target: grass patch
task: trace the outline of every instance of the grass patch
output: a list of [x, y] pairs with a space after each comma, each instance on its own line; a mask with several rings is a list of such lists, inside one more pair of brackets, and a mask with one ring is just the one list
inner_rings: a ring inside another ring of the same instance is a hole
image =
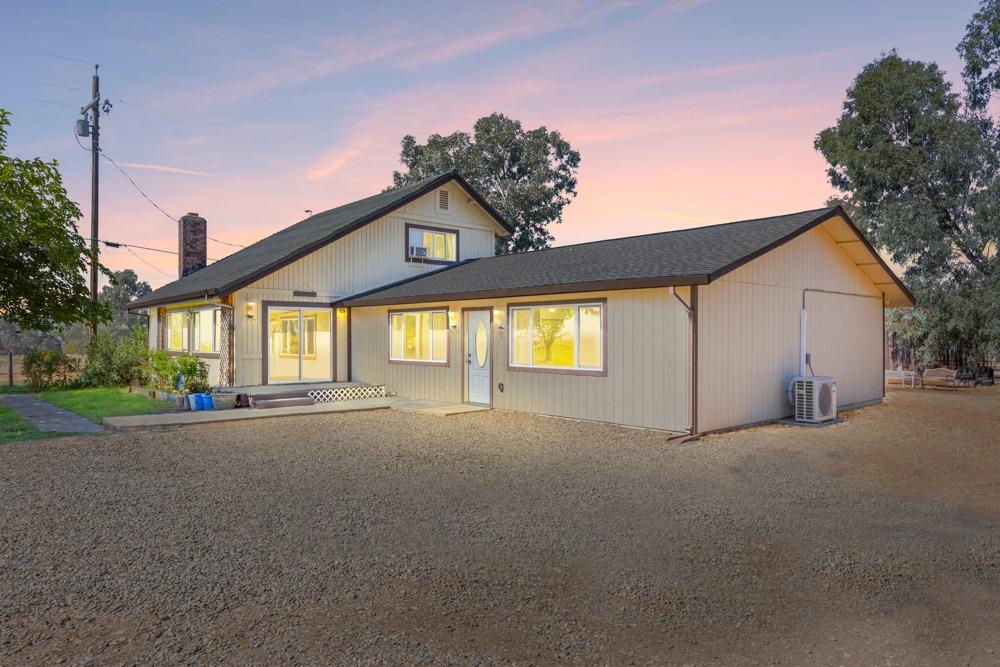
[[26, 419], [13, 409], [0, 405], [0, 444], [48, 437], [52, 437], [54, 434], [39, 431]]
[[85, 388], [87, 389], [53, 390], [39, 393], [38, 397], [59, 407], [76, 413], [100, 425], [104, 417], [109, 417], [156, 413], [171, 410], [177, 406], [173, 403], [150, 398], [141, 394], [129, 393], [125, 388]]
[[4, 384], [0, 386], [0, 394], [11, 394], [30, 393], [29, 388], [25, 385], [10, 385]]

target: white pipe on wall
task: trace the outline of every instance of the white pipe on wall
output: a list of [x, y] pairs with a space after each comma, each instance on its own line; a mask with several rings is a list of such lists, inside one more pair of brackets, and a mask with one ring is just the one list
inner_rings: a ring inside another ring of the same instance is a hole
[[800, 311], [800, 339], [799, 362], [799, 376], [806, 376], [807, 364], [807, 329], [808, 311], [803, 307]]

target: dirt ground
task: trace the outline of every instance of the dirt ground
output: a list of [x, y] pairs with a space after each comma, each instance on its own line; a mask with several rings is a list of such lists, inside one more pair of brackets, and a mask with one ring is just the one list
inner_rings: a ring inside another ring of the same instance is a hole
[[680, 444], [659, 433], [501, 412], [477, 413], [446, 418], [393, 412], [335, 414], [191, 427], [176, 431], [59, 439], [0, 446], [0, 661], [5, 664], [100, 663], [468, 663], [1000, 665], [1000, 388], [956, 391], [891, 391], [885, 404], [849, 413], [845, 423], [819, 430], [773, 425]]

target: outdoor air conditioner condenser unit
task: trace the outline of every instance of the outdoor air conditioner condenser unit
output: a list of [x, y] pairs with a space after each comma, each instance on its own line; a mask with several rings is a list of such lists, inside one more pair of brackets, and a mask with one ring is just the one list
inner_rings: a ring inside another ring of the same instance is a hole
[[794, 417], [796, 421], [811, 423], [818, 423], [837, 419], [836, 381], [834, 377], [826, 376], [796, 376], [791, 379], [788, 390], [789, 399], [794, 407]]
[[416, 258], [426, 258], [428, 255], [428, 248], [421, 246], [410, 246], [410, 256]]

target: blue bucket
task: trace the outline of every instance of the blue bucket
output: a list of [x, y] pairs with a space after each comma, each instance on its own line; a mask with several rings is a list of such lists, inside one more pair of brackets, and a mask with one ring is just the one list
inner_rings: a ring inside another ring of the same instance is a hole
[[201, 395], [203, 399], [202, 404], [202, 410], [214, 410], [214, 404], [211, 393], [206, 393]]
[[198, 411], [199, 410], [204, 410], [204, 394], [194, 394], [194, 410]]

